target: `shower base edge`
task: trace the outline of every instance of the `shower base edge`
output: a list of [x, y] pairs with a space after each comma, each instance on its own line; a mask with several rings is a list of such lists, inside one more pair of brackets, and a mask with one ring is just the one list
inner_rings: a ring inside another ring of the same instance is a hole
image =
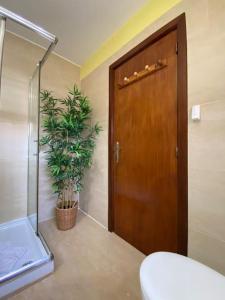
[[48, 262], [42, 264], [42, 265], [38, 266], [31, 270], [32, 269], [30, 269], [14, 278], [8, 281], [1, 284], [0, 287], [0, 299], [4, 299], [5, 297], [20, 291], [22, 289], [29, 285], [34, 283], [39, 280], [54, 272], [54, 262], [53, 258]]

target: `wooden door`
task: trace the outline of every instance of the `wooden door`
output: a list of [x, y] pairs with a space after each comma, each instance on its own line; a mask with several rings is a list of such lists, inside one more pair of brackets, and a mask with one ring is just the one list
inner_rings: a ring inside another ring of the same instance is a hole
[[166, 251], [179, 252], [179, 233], [178, 214], [179, 210], [178, 183], [178, 132], [177, 57], [177, 30], [175, 29], [170, 32], [132, 56], [113, 70], [113, 105], [114, 111], [112, 123], [113, 127], [111, 139], [112, 154], [111, 159], [111, 174], [113, 183], [112, 192], [112, 208], [113, 230], [121, 237], [144, 253], [148, 254], [157, 251]]

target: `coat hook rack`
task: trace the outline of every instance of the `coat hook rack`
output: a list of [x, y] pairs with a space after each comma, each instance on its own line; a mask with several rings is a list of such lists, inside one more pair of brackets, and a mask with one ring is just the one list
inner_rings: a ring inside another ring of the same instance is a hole
[[124, 83], [118, 83], [118, 86], [120, 89], [137, 81], [160, 70], [166, 67], [167, 66], [167, 62], [166, 59], [159, 59], [155, 64], [148, 66], [150, 65], [145, 65], [145, 68], [142, 70], [138, 72], [136, 71], [129, 77], [124, 77], [123, 82]]

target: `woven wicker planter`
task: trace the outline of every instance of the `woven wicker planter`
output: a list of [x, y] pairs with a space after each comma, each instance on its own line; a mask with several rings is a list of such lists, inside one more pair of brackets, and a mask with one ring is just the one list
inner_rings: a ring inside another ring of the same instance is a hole
[[64, 230], [64, 231], [72, 228], [75, 226], [76, 222], [78, 207], [78, 202], [76, 202], [76, 204], [71, 208], [64, 209], [57, 207], [56, 208], [56, 223], [59, 230]]

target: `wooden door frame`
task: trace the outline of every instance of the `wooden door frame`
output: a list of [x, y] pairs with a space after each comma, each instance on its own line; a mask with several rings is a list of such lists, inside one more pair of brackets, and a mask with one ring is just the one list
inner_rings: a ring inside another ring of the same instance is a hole
[[114, 155], [113, 150], [114, 146], [113, 142], [114, 132], [113, 133], [114, 125], [114, 73], [115, 69], [135, 55], [160, 39], [172, 31], [177, 30], [178, 53], [177, 54], [177, 96], [178, 130], [177, 134], [179, 154], [178, 155], [178, 238], [177, 236], [178, 243], [178, 253], [180, 254], [187, 255], [188, 227], [188, 169], [187, 165], [188, 157], [188, 150], [187, 132], [188, 126], [187, 121], [187, 108], [188, 104], [187, 95], [187, 50], [186, 27], [186, 23], [185, 12], [179, 16], [153, 34], [130, 51], [120, 58], [109, 67], [109, 129], [108, 152], [108, 163], [109, 167], [108, 172], [108, 227], [109, 231], [114, 231], [114, 219], [113, 196], [114, 187], [113, 164], [113, 159]]

